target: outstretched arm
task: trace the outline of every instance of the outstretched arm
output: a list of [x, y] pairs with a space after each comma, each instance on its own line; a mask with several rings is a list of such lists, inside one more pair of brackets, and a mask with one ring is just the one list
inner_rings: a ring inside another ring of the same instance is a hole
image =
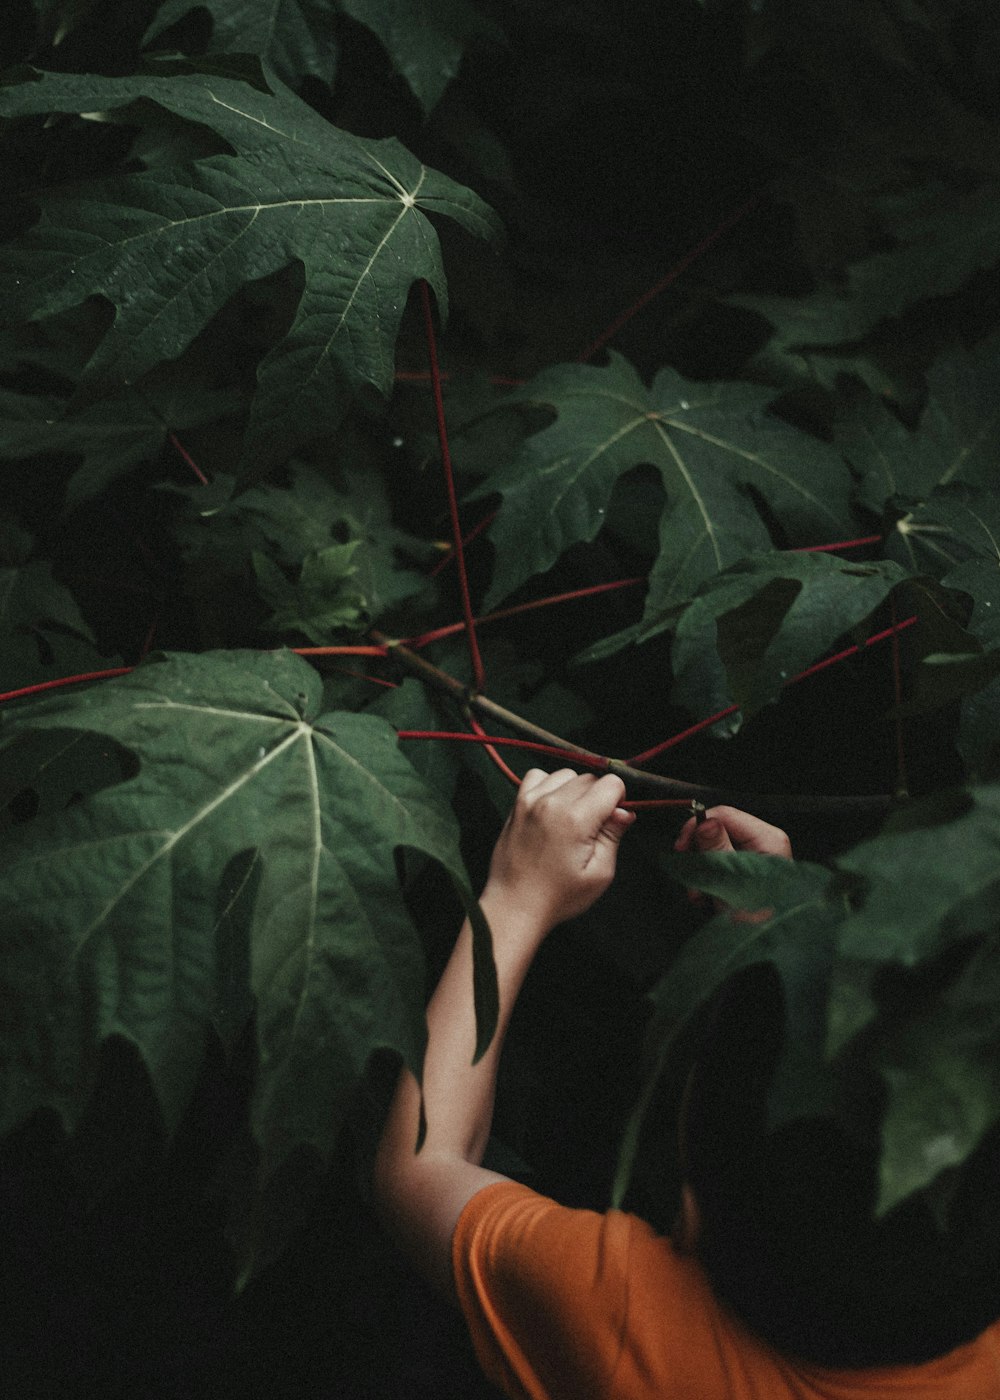
[[422, 1084], [426, 1132], [420, 1151], [416, 1151], [422, 1090], [409, 1070], [403, 1069], [377, 1154], [374, 1177], [376, 1200], [384, 1223], [413, 1262], [449, 1296], [453, 1296], [450, 1250], [453, 1230], [464, 1205], [480, 1188], [505, 1178], [480, 1166], [490, 1130], [498, 1062], [511, 1013], [532, 960], [552, 927], [586, 910], [613, 880], [619, 841], [635, 816], [619, 807], [625, 785], [613, 774], [598, 779], [564, 770], [550, 774], [533, 769], [527, 773], [496, 847], [480, 902], [491, 929], [499, 992], [499, 1021], [491, 1046], [477, 1064], [471, 1064], [475, 1043], [471, 926], [466, 921], [428, 1009], [428, 1040]]

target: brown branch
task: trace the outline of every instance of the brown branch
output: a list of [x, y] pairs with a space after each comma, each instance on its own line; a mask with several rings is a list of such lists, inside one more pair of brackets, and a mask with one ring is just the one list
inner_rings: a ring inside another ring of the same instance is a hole
[[571, 764], [575, 755], [587, 761], [590, 767], [597, 763], [620, 776], [631, 790], [639, 789], [653, 796], [689, 798], [711, 805], [728, 804], [753, 812], [877, 812], [886, 810], [895, 802], [891, 795], [756, 794], [690, 783], [635, 768], [623, 761], [597, 754], [548, 731], [474, 691], [401, 643], [372, 630], [370, 635], [377, 644], [385, 646], [403, 667], [438, 691], [452, 697], [462, 708], [467, 706], [521, 736], [563, 750]]

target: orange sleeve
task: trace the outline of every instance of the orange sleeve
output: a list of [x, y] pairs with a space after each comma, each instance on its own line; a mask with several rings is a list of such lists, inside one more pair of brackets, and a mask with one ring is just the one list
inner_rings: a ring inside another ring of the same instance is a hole
[[510, 1396], [538, 1400], [573, 1395], [579, 1400], [606, 1395], [622, 1341], [628, 1227], [624, 1216], [603, 1217], [593, 1212], [569, 1210], [517, 1183], [497, 1183], [476, 1194], [462, 1212], [453, 1237], [453, 1267], [458, 1295], [480, 1365], [491, 1380]]
[[[459, 1220], [453, 1239], [453, 1266], [458, 1296], [480, 1364], [491, 1381], [516, 1400], [593, 1400], [619, 1393], [663, 1394], [660, 1385], [669, 1376], [672, 1396], [742, 1395], [727, 1387], [732, 1375], [715, 1330], [717, 1311], [697, 1266], [679, 1256], [635, 1216], [570, 1209], [513, 1182], [488, 1186], [469, 1201]], [[650, 1265], [655, 1275], [656, 1307], [652, 1317], [643, 1297], [648, 1277], [636, 1280], [632, 1274], [648, 1275]], [[636, 1347], [636, 1329], [645, 1339]]]

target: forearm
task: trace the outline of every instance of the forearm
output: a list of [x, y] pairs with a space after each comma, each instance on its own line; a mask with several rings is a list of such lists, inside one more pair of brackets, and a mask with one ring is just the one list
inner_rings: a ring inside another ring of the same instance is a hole
[[[513, 901], [491, 893], [487, 886], [480, 902], [491, 928], [499, 997], [498, 1028], [488, 1048], [477, 1064], [472, 1063], [476, 1039], [471, 925], [466, 920], [427, 1011], [428, 1040], [423, 1073], [423, 1099], [426, 1128], [423, 1149], [428, 1155], [451, 1154], [475, 1163], [480, 1163], [490, 1131], [498, 1063], [511, 1014], [527, 971], [547, 931], [530, 915], [519, 911]], [[419, 1122], [421, 1091], [412, 1074], [403, 1074], [400, 1079], [379, 1150], [380, 1159], [392, 1159], [397, 1171], [405, 1168], [407, 1159], [415, 1154]]]
[[482, 1159], [491, 1128], [498, 1065], [512, 1012], [533, 959], [549, 930], [507, 896], [492, 893], [488, 886], [480, 901], [491, 930], [499, 999], [498, 1024], [488, 1049], [476, 1064], [472, 1063], [476, 1034], [473, 994], [472, 935], [467, 920], [428, 1009], [428, 1044], [423, 1082], [427, 1151], [455, 1154], [478, 1164]]
[[[466, 920], [427, 1010], [428, 1036], [421, 1086], [409, 1069], [402, 1070], [376, 1156], [374, 1179], [376, 1201], [384, 1223], [415, 1262], [421, 1263], [428, 1212], [448, 1209], [441, 1182], [477, 1182], [472, 1170], [481, 1162], [490, 1133], [499, 1060], [510, 1017], [528, 970], [548, 929], [511, 899], [486, 888], [480, 901], [491, 929], [499, 997], [497, 1029], [485, 1054], [473, 1065], [476, 1025], [473, 991], [473, 948], [470, 924]], [[423, 1142], [417, 1152], [422, 1099], [426, 1127]], [[438, 1276], [437, 1281], [446, 1288], [450, 1279]]]

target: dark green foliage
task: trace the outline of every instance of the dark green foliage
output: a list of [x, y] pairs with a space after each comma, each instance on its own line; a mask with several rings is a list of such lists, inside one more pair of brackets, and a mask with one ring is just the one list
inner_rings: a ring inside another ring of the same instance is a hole
[[[218, 1253], [219, 1297], [288, 1245], [322, 1169], [345, 1195], [383, 1099], [382, 1060], [420, 1066], [424, 996], [488, 856], [510, 789], [473, 746], [395, 742], [393, 730], [463, 729], [461, 709], [379, 657], [297, 660], [276, 646], [365, 644], [369, 628], [410, 639], [460, 616], [453, 569], [431, 572], [450, 543], [415, 282], [426, 280], [444, 322], [445, 396], [465, 529], [498, 512], [467, 552], [477, 613], [628, 577], [642, 583], [481, 627], [489, 696], [539, 725], [610, 755], [633, 753], [729, 705], [740, 710], [660, 761], [676, 777], [754, 793], [895, 794], [900, 804], [887, 825], [823, 814], [793, 830], [802, 865], [663, 860], [677, 816], [645, 812], [624, 850], [622, 880], [581, 928], [552, 940], [513, 1036], [497, 1109], [502, 1145], [568, 1199], [604, 1204], [621, 1135], [620, 1190], [632, 1166], [646, 1191], [664, 1147], [643, 1111], [671, 1087], [715, 994], [752, 967], [778, 983], [785, 1038], [769, 1105], [776, 1126], [878, 1103], [879, 1209], [926, 1198], [943, 1217], [1000, 1114], [996, 980], [1000, 852], [1000, 650], [997, 185], [1000, 27], [986, 2], [677, 4], [522, 3], [518, 0], [17, 1], [0, 96], [6, 182], [0, 267], [8, 294], [0, 351], [0, 645], [3, 691], [145, 660], [131, 678], [7, 701], [0, 714], [5, 1112], [12, 1152], [105, 1155], [126, 1130], [108, 1106], [130, 1075], [129, 1114], [150, 1122], [135, 1197], [186, 1199]], [[207, 1167], [180, 1185], [199, 1099], [220, 1075], [231, 1098]], [[678, 881], [772, 914], [760, 923], [697, 922]], [[799, 672], [911, 615], [917, 625], [794, 687]], [[471, 674], [461, 635], [425, 652], [464, 684]], [[480, 929], [480, 1039], [492, 1026], [490, 961]], [[647, 1078], [633, 1062], [644, 997], [652, 991]], [[661, 290], [589, 355], [579, 351], [653, 287]], [[394, 1394], [384, 1370], [344, 1395]], [[346, 1337], [358, 1309], [344, 1298], [337, 1314]], [[851, 551], [805, 552], [862, 538]]]

